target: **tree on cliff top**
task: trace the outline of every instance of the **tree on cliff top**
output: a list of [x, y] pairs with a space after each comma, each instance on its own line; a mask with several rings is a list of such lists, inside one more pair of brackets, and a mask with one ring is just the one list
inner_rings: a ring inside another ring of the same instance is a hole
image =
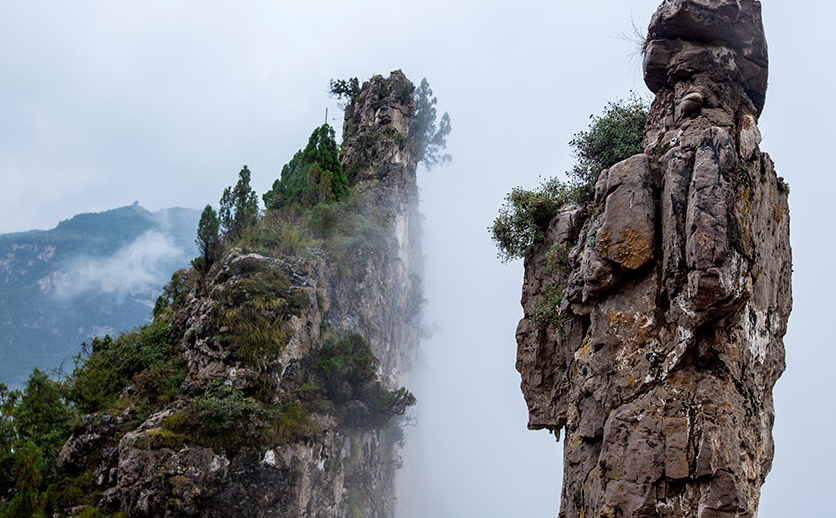
[[214, 261], [220, 247], [219, 231], [220, 225], [217, 215], [212, 206], [207, 204], [202, 212], [198, 226], [197, 233], [196, 243], [207, 266], [211, 265]]
[[[393, 94], [398, 102], [406, 103], [411, 96], [414, 100], [416, 109], [409, 126], [409, 135], [419, 162], [429, 169], [441, 163], [445, 163], [451, 161], [451, 155], [442, 153], [446, 147], [446, 140], [451, 131], [451, 123], [449, 114], [445, 112], [439, 121], [437, 117], [437, 100], [426, 78], [423, 78], [418, 88], [415, 88], [411, 81], [399, 75], [403, 80], [392, 84], [383, 82], [380, 95], [388, 95]], [[331, 80], [329, 84], [329, 92], [331, 96], [350, 103], [354, 101], [361, 91], [358, 79], [354, 77], [344, 80]], [[391, 75], [389, 81], [394, 81]]]
[[336, 79], [338, 80], [331, 79], [329, 83], [329, 92], [331, 96], [339, 99], [343, 99], [347, 102], [353, 101], [360, 91], [359, 81], [357, 77], [353, 77], [346, 80]]
[[415, 91], [416, 112], [410, 123], [410, 135], [419, 161], [429, 169], [439, 164], [449, 162], [452, 156], [442, 153], [446, 147], [446, 140], [451, 130], [450, 116], [445, 112], [437, 124], [437, 112], [436, 108], [437, 98], [433, 96], [433, 92], [425, 77]]
[[327, 124], [323, 124], [312, 132], [306, 147], [296, 153], [289, 163], [282, 168], [281, 177], [274, 182], [271, 190], [264, 194], [263, 199], [268, 209], [276, 209], [288, 205], [313, 206], [320, 202], [327, 203], [341, 199], [347, 195], [349, 190], [348, 182], [343, 173], [343, 168], [338, 156], [338, 149], [333, 128]]
[[246, 229], [250, 227], [258, 220], [258, 204], [255, 192], [250, 186], [251, 172], [245, 164], [239, 174], [239, 179], [234, 187], [227, 187], [223, 192], [220, 202], [219, 218], [225, 237], [233, 239], [241, 236]]

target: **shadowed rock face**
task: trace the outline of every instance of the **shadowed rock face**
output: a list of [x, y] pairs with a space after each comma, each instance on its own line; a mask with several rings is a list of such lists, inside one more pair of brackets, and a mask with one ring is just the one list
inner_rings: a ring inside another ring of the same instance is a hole
[[[663, 2], [651, 20], [644, 64], [646, 83], [657, 94], [645, 132], [646, 153], [619, 163], [599, 176], [594, 203], [587, 207], [565, 206], [551, 222], [545, 242], [531, 247], [526, 256], [522, 304], [526, 312], [517, 329], [517, 365], [530, 414], [529, 428], [565, 431], [561, 517], [755, 517], [762, 484], [772, 464], [773, 386], [785, 367], [783, 340], [791, 304], [788, 190], [768, 155], [760, 151], [757, 121], [766, 95], [767, 57], [758, 1], [671, 0]], [[529, 318], [556, 284], [564, 289], [559, 324], [536, 325]], [[569, 267], [553, 268], [546, 254], [557, 247], [570, 248]]]

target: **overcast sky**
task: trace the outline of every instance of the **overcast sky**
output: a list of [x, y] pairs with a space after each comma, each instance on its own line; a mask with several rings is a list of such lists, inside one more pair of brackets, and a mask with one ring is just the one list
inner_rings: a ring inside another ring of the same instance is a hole
[[[0, 233], [53, 226], [79, 212], [99, 211], [139, 201], [147, 209], [215, 204], [244, 163], [253, 171], [253, 186], [262, 194], [328, 111], [339, 131], [342, 115], [326, 93], [328, 79], [384, 73], [400, 68], [416, 82], [426, 75], [454, 127], [448, 144], [454, 163], [420, 176], [426, 231], [428, 317], [440, 329], [425, 347], [423, 381], [415, 385], [421, 399], [422, 460], [408, 459], [410, 493], [403, 500], [436, 518], [554, 516], [558, 507], [561, 447], [548, 434], [525, 431], [526, 414], [515, 366], [514, 328], [520, 316], [521, 263], [501, 266], [486, 232], [506, 192], [515, 185], [530, 186], [571, 166], [568, 142], [606, 102], [635, 92], [646, 95], [634, 42], [619, 36], [631, 34], [633, 20], [643, 31], [658, 2], [625, 0], [516, 2], [437, 0], [402, 2], [329, 0], [240, 2], [148, 0], [141, 2], [0, 0]], [[835, 4], [821, 0], [803, 3], [768, 1], [763, 9], [771, 59], [770, 88], [760, 125], [766, 149], [790, 185], [795, 306], [786, 340], [788, 369], [776, 387], [775, 465], [764, 489], [760, 517], [832, 515], [827, 497], [836, 454], [833, 371], [836, 355], [831, 328], [834, 284], [830, 258], [834, 255], [830, 194], [836, 185], [828, 153], [834, 143], [833, 62]]]

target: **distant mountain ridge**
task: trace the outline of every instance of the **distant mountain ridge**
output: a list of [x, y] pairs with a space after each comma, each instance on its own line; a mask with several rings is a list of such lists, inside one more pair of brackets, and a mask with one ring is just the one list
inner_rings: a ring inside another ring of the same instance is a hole
[[186, 208], [171, 208], [153, 212], [135, 204], [98, 213], [83, 213], [61, 222], [53, 229], [0, 234], [0, 377], [0, 381], [12, 386], [19, 386], [34, 366], [44, 369], [55, 368], [63, 362], [68, 370], [73, 365], [67, 360], [80, 350], [80, 344], [93, 336], [127, 330], [146, 321], [157, 296], [174, 271], [188, 264], [197, 254], [194, 238], [200, 211]]

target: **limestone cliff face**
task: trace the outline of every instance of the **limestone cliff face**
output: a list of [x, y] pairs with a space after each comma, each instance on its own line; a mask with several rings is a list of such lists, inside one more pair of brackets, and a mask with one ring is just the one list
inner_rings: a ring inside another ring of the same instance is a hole
[[[770, 157], [759, 150], [758, 118], [765, 101], [768, 56], [757, 0], [666, 0], [653, 15], [644, 56], [645, 81], [656, 95], [645, 131], [646, 152], [619, 163], [600, 175], [591, 207], [567, 206], [551, 221], [545, 243], [533, 246], [526, 255], [522, 303], [526, 312], [517, 329], [517, 363], [533, 429], [565, 430], [561, 517], [755, 517], [762, 485], [772, 463], [773, 386], [785, 367], [783, 340], [791, 307], [791, 258], [786, 184], [777, 177]], [[538, 305], [557, 285], [563, 294], [559, 324], [537, 325], [531, 319]], [[553, 250], [566, 250], [569, 259], [562, 268], [552, 265]]]
[[423, 262], [416, 176], [417, 160], [410, 136], [410, 122], [415, 113], [412, 83], [399, 71], [393, 71], [388, 78], [373, 76], [363, 87], [360, 93], [346, 108], [341, 159], [355, 189], [373, 206], [386, 209], [392, 231], [384, 254], [367, 258], [362, 267], [354, 269], [351, 276], [333, 278], [334, 294], [328, 318], [347, 328], [355, 328], [368, 339], [381, 363], [381, 372], [395, 382], [400, 383], [404, 374], [410, 369], [416, 353], [419, 336], [419, 314], [423, 301], [421, 294]]
[[[328, 336], [361, 333], [378, 359], [377, 372], [387, 388], [397, 388], [417, 351], [422, 268], [417, 217], [416, 159], [409, 141], [409, 119], [414, 113], [411, 84], [398, 70], [387, 79], [375, 75], [346, 110], [346, 128], [342, 159], [346, 170], [353, 170], [353, 188], [362, 195], [356, 209], [385, 219], [373, 235], [377, 245], [368, 246], [366, 235], [345, 237], [362, 243], [345, 248], [356, 256], [337, 258], [318, 248], [303, 256], [272, 257], [229, 249], [204, 276], [195, 281], [184, 305], [174, 315], [174, 333], [189, 371], [181, 395], [136, 425], [126, 425], [136, 414], [131, 408], [119, 415], [87, 416], [84, 427], [64, 445], [60, 462], [64, 470], [89, 469], [91, 451], [103, 457], [95, 470], [96, 484], [102, 492], [97, 503], [102, 509], [125, 512], [129, 517], [174, 516], [227, 517], [392, 517], [394, 508], [394, 475], [398, 465], [399, 428], [373, 422], [374, 414], [360, 399], [334, 403], [322, 399], [323, 377], [316, 358]], [[173, 419], [192, 402], [189, 395], [214, 382], [244, 392], [267, 393], [271, 403], [305, 409], [308, 414], [302, 431], [289, 428], [288, 436], [275, 436], [238, 448], [215, 447], [171, 432]], [[223, 316], [235, 315], [247, 302], [272, 323], [263, 332], [285, 344], [273, 353], [244, 363], [235, 343], [250, 339], [223, 323]], [[293, 311], [281, 317], [267, 299], [274, 296]], [[267, 290], [269, 297], [256, 298]]]

